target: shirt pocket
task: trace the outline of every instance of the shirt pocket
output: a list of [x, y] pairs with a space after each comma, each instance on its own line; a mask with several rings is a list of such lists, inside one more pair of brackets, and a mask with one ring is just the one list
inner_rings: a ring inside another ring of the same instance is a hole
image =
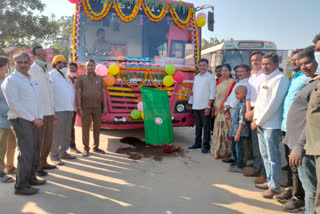
[[313, 91], [311, 95], [310, 102], [309, 100], [309, 105], [313, 107], [320, 107], [320, 88], [319, 86], [318, 88], [319, 84], [318, 85]]

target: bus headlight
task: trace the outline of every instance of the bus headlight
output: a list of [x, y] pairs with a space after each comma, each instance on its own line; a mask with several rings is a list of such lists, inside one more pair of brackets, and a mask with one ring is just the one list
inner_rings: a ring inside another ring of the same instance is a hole
[[180, 103], [180, 105], [179, 103], [176, 107], [177, 112], [181, 113], [182, 112], [185, 110], [185, 106], [184, 105]]

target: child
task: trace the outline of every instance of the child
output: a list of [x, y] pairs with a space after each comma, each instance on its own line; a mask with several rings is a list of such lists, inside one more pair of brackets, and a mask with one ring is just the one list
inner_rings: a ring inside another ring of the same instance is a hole
[[243, 172], [244, 162], [243, 160], [244, 156], [244, 144], [245, 140], [249, 135], [249, 127], [245, 118], [246, 107], [245, 103], [245, 99], [247, 90], [245, 86], [239, 86], [235, 89], [235, 93], [237, 100], [239, 100], [235, 113], [232, 119], [232, 123], [230, 133], [231, 138], [232, 136], [231, 145], [231, 150], [235, 160], [235, 165], [230, 167], [229, 171], [232, 172], [241, 173]]

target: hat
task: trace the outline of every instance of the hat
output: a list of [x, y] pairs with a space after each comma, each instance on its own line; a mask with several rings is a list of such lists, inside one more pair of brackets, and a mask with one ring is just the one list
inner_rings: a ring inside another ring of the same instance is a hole
[[57, 55], [53, 58], [52, 63], [53, 65], [61, 61], [67, 61], [65, 57], [62, 55]]

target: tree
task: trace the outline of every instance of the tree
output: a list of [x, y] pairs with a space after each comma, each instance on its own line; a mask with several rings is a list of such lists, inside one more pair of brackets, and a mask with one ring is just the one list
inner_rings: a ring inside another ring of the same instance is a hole
[[56, 29], [57, 27], [56, 22], [50, 21], [47, 16], [39, 15], [33, 15], [38, 12], [42, 12], [45, 5], [39, 0], [1, 0], [0, 3], [0, 46], [3, 47], [13, 46], [22, 48], [29, 47], [35, 44], [42, 43], [46, 40], [49, 41], [56, 37]]
[[214, 46], [222, 43], [227, 41], [231, 41], [235, 40], [232, 38], [228, 39], [224, 39], [220, 40], [219, 39], [215, 37], [212, 37], [208, 40], [204, 38], [202, 40], [202, 44], [201, 49], [203, 50]]

